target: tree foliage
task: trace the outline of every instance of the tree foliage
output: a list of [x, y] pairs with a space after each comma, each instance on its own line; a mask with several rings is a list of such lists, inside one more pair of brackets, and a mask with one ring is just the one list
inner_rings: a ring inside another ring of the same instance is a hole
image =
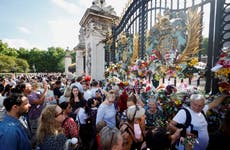
[[19, 48], [18, 50], [14, 48], [10, 48], [7, 43], [3, 43], [0, 39], [0, 54], [1, 58], [0, 63], [0, 72], [11, 72], [15, 71], [20, 72], [35, 72], [33, 71], [40, 72], [64, 72], [64, 61], [65, 55], [66, 53], [64, 49], [59, 47], [49, 47], [48, 50], [43, 50], [36, 48], [30, 49], [30, 50], [23, 48]]
[[16, 65], [14, 69], [15, 69], [14, 72], [22, 72], [20, 73], [24, 72], [28, 72], [29, 70], [29, 65], [27, 61], [23, 59], [19, 58], [16, 58], [15, 61]]
[[76, 62], [76, 52], [74, 50], [72, 53], [71, 51], [70, 57], [71, 55], [72, 63], [74, 63]]
[[4, 55], [0, 55], [0, 72], [6, 73], [9, 72], [14, 72], [14, 67], [16, 64], [14, 58], [9, 56]]

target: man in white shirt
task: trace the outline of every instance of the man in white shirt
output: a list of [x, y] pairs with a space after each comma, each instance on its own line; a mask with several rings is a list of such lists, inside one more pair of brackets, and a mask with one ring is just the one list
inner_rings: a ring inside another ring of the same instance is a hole
[[[205, 98], [203, 95], [199, 94], [192, 94], [190, 98], [190, 107], [185, 108], [189, 111], [189, 112], [191, 115], [191, 120], [190, 125], [192, 125], [186, 129], [186, 136], [196, 137], [198, 141], [198, 142], [194, 144], [194, 146], [193, 150], [206, 150], [209, 141], [208, 128], [208, 124], [205, 117], [202, 113], [202, 111], [205, 113], [209, 110], [219, 105], [226, 97], [227, 96], [221, 96], [216, 99], [210, 103], [209, 104], [205, 104]], [[177, 127], [177, 124], [185, 124], [187, 115], [185, 110], [181, 109], [174, 117], [171, 121], [168, 127], [174, 131], [176, 131]], [[179, 149], [184, 149], [184, 146], [180, 144]], [[193, 134], [196, 132], [194, 132], [195, 130], [198, 135]], [[193, 126], [193, 130], [191, 130], [191, 126], [192, 126]]]
[[91, 95], [92, 97], [96, 97], [96, 92], [99, 88], [99, 84], [98, 81], [94, 80], [92, 80], [91, 84], [91, 88], [90, 92], [91, 90]]
[[84, 99], [88, 101], [88, 98], [89, 100], [92, 96], [91, 92], [89, 88], [89, 85], [86, 85], [89, 83], [85, 82], [82, 82], [82, 85], [84, 94], [83, 95]]

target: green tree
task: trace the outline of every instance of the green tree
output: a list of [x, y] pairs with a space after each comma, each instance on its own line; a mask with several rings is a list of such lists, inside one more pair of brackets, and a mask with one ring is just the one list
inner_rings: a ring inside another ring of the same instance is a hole
[[15, 58], [16, 67], [15, 65], [16, 69], [15, 67], [16, 70], [14, 71], [22, 73], [24, 72], [28, 72], [29, 70], [29, 65], [26, 60], [18, 58]]
[[73, 52], [72, 51], [70, 55], [71, 55], [72, 64], [73, 63], [77, 62], [76, 61], [76, 52], [74, 51]]
[[[34, 48], [30, 50], [23, 48], [19, 48], [19, 50], [18, 50], [14, 48], [9, 48], [7, 43], [3, 43], [0, 39], [0, 53], [1, 57], [0, 66], [0, 72], [10, 72], [15, 71], [15, 67], [17, 70], [17, 72], [26, 72], [28, 71], [33, 72], [33, 66], [35, 66], [36, 71], [39, 72], [63, 72], [64, 70], [64, 61], [65, 55], [66, 53], [64, 49], [59, 47], [51, 47], [47, 49], [49, 50], [43, 50], [36, 48]], [[75, 55], [73, 52], [72, 56], [74, 61], [75, 61]]]
[[33, 66], [37, 67], [36, 68], [36, 71], [39, 72], [43, 72], [45, 70], [46, 66], [45, 64], [44, 66], [44, 61], [43, 59], [45, 58], [45, 54], [46, 52], [36, 48], [34, 48], [30, 50], [28, 59], [27, 60], [30, 66], [30, 70], [33, 70]]
[[17, 72], [21, 72], [19, 73], [26, 72], [27, 72], [29, 67], [29, 66], [26, 60], [18, 58], [12, 57], [13, 56], [0, 55], [0, 72], [2, 73]]
[[3, 43], [0, 39], [0, 54], [10, 56], [17, 57], [18, 56], [18, 52], [17, 49], [13, 48], [9, 48], [7, 44], [8, 43]]
[[[64, 58], [66, 53], [64, 49], [62, 48], [56, 47], [58, 48], [53, 47], [49, 47], [51, 48], [48, 48], [47, 56], [46, 58], [48, 59], [49, 63], [47, 68], [48, 68], [50, 72], [63, 72], [64, 70]], [[50, 61], [51, 60], [53, 61]]]
[[30, 54], [29, 50], [28, 50], [24, 48], [19, 48], [18, 53], [18, 58], [22, 58], [23, 59], [28, 60], [29, 56], [29, 52]]
[[8, 56], [17, 57], [18, 55], [18, 50], [14, 48], [9, 48], [5, 50], [1, 53]]
[[1, 39], [0, 42], [0, 54], [3, 54], [3, 50], [4, 52], [7, 48], [8, 50], [8, 44], [7, 43], [3, 43]]
[[14, 59], [16, 58], [4, 55], [0, 55], [0, 71], [1, 73], [5, 73], [14, 72], [14, 68], [16, 64], [15, 65], [15, 60]]

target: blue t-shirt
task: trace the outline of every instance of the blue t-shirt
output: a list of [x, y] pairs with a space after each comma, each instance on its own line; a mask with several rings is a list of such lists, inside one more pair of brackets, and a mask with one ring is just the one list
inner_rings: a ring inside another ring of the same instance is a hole
[[96, 123], [96, 124], [101, 121], [104, 120], [106, 122], [109, 127], [115, 127], [116, 125], [116, 110], [114, 104], [109, 105], [104, 103], [102, 103], [99, 107], [97, 112]]
[[4, 114], [2, 122], [0, 122], [0, 150], [31, 150], [31, 143], [25, 130], [23, 126], [18, 119], [15, 118], [6, 114]]

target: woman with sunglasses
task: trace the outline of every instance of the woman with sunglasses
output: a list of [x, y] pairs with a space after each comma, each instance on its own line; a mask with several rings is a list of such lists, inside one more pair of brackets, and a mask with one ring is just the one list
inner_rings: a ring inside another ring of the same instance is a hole
[[58, 105], [47, 105], [42, 112], [40, 117], [39, 119], [36, 139], [37, 141], [37, 146], [38, 146], [40, 150], [63, 150], [67, 139], [63, 132], [63, 127], [62, 129], [61, 124], [65, 118], [62, 110]]
[[128, 107], [127, 112], [127, 121], [122, 123], [120, 126], [120, 130], [122, 134], [123, 140], [123, 150], [130, 150], [141, 149], [143, 142], [144, 144], [145, 136], [145, 117], [146, 119], [145, 113], [145, 109], [142, 107], [137, 105], [133, 105], [133, 106]]

